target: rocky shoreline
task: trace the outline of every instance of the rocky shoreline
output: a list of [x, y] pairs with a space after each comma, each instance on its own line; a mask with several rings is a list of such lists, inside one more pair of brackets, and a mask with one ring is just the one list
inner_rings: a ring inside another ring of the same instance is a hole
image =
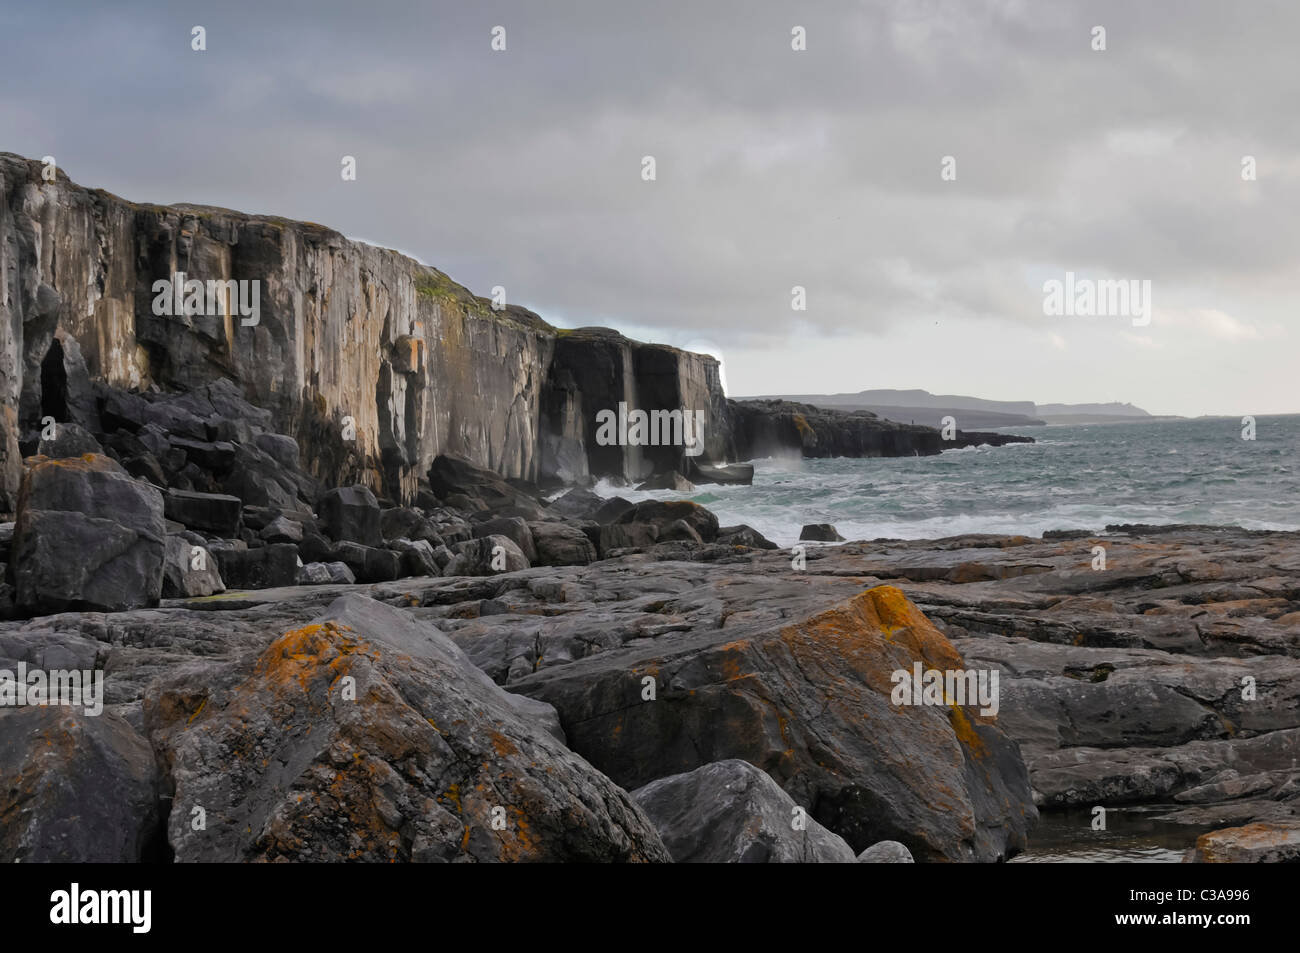
[[[592, 328], [562, 331], [515, 305], [499, 312], [434, 269], [312, 224], [191, 206], [143, 206], [41, 175], [41, 164], [0, 154], [0, 779], [0, 861], [1007, 861], [1028, 847], [1040, 811], [1164, 804], [1169, 822], [1221, 828], [1198, 841], [1196, 859], [1295, 859], [1300, 725], [1300, 552], [1296, 535], [1204, 527], [1110, 527], [1098, 534], [841, 542], [833, 525], [806, 526], [801, 545], [785, 549], [690, 502], [602, 498], [586, 487], [595, 477], [681, 491], [701, 482], [749, 483], [754, 460], [770, 456], [907, 456], [1030, 438], [937, 430], [783, 401], [728, 401], [714, 359]], [[233, 314], [157, 315], [150, 306], [154, 281], [180, 275], [263, 284], [257, 322]], [[706, 423], [702, 447], [598, 440], [596, 416], [697, 412]], [[912, 703], [896, 692], [900, 672], [974, 673], [1001, 687], [996, 702], [941, 693]]]
[[[1300, 535], [1202, 527], [1110, 527], [1104, 532], [776, 547], [749, 527], [721, 527], [709, 511], [690, 502], [629, 502], [574, 488], [548, 504], [539, 492], [450, 456], [436, 459], [420, 507], [382, 506], [363, 486], [324, 491], [316, 511], [238, 507], [235, 540], [214, 535], [220, 505], [198, 491], [142, 501], [141, 482], [69, 426], [28, 461], [16, 527], [0, 532], [0, 558], [16, 568], [16, 611], [47, 613], [0, 624], [0, 667], [103, 672], [104, 712], [52, 705], [0, 709], [0, 774], [16, 780], [0, 796], [0, 860], [848, 860], [993, 861], [1010, 859], [1030, 843], [1039, 810], [1166, 804], [1169, 822], [1227, 828], [1199, 840], [1195, 859], [1293, 859], [1300, 790]], [[925, 668], [997, 670], [1001, 704], [991, 718], [974, 703], [910, 708], [891, 703], [891, 672]], [[155, 561], [167, 598], [137, 606], [68, 604], [67, 593], [132, 592], [131, 580], [150, 580]], [[196, 545], [214, 558], [200, 573], [186, 559]], [[112, 559], [89, 558], [108, 537]]]

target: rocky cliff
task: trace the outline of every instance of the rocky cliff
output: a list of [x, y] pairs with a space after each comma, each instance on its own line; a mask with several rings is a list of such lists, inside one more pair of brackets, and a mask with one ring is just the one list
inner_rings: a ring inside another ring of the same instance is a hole
[[[34, 433], [45, 415], [94, 427], [95, 404], [104, 389], [189, 391], [222, 378], [233, 380], [250, 402], [271, 412], [271, 428], [299, 439], [304, 463], [326, 484], [363, 483], [392, 498], [409, 502], [434, 456], [453, 453], [511, 478], [564, 481], [598, 475], [644, 476], [636, 449], [614, 447], [612, 462], [586, 466], [591, 414], [624, 398], [641, 407], [684, 405], [726, 411], [716, 363], [712, 357], [633, 343], [612, 332], [561, 334], [533, 313], [513, 305], [497, 311], [437, 270], [392, 251], [357, 243], [323, 226], [193, 205], [143, 205], [75, 185], [61, 170], [47, 183], [38, 162], [0, 153], [0, 486], [0, 510], [10, 510], [21, 473], [20, 437]], [[190, 281], [259, 282], [257, 320], [241, 311], [233, 295], [218, 294], [215, 313], [155, 315], [155, 283], [181, 273]], [[606, 364], [586, 366], [601, 346], [610, 353]], [[710, 447], [721, 458], [726, 448], [710, 427]]]

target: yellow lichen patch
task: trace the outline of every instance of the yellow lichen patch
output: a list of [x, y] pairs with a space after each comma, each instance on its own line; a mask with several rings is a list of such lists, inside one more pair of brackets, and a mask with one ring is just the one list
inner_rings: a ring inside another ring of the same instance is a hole
[[207, 705], [208, 699], [205, 697], [197, 708], [187, 721], [187, 725], [192, 724], [194, 720], [198, 717]]
[[505, 757], [514, 755], [519, 753], [517, 747], [504, 735], [494, 730], [490, 732], [490, 739], [494, 749], [499, 756]]
[[971, 722], [962, 708], [954, 703], [949, 703], [949, 717], [955, 734], [958, 740], [969, 753], [978, 758], [982, 758], [988, 755], [988, 748], [975, 730]]
[[330, 685], [350, 668], [350, 656], [363, 653], [376, 660], [379, 656], [377, 652], [367, 643], [350, 634], [350, 630], [333, 622], [313, 624], [287, 632], [272, 643], [259, 659], [255, 671], [274, 684], [281, 685], [293, 680], [306, 692], [314, 678], [326, 676]]

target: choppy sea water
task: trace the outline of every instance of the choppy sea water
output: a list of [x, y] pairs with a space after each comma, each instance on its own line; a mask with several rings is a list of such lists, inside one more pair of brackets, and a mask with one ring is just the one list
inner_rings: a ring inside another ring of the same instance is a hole
[[754, 486], [701, 486], [694, 492], [640, 491], [600, 484], [596, 492], [635, 499], [691, 499], [715, 511], [723, 525], [747, 523], [783, 547], [797, 541], [802, 524], [830, 522], [848, 539], [900, 538], [919, 539], [974, 533], [1038, 535], [1052, 529], [1102, 530], [1107, 524], [1123, 523], [1236, 525], [1251, 529], [1300, 530], [1300, 415], [1257, 417], [1255, 440], [1243, 440], [1241, 417], [1117, 424], [1019, 428], [1005, 432], [1031, 435], [1037, 443], [947, 451], [937, 456], [863, 459], [755, 459]]

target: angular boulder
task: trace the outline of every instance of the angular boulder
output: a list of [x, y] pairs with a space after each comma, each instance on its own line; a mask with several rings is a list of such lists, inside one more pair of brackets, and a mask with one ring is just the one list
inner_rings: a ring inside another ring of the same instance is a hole
[[185, 598], [202, 597], [224, 592], [226, 588], [220, 574], [218, 561], [206, 548], [179, 535], [168, 535], [166, 542], [162, 594], [163, 598]]
[[838, 542], [844, 541], [844, 537], [841, 536], [833, 525], [825, 523], [821, 524], [807, 524], [802, 527], [799, 539], [803, 541]]
[[[316, 622], [280, 635], [259, 655], [230, 663], [218, 674], [209, 666], [178, 674], [146, 699], [145, 724], [164, 762], [174, 794], [167, 833], [178, 862], [327, 861], [668, 861], [670, 857], [651, 823], [628, 795], [553, 736], [554, 712], [496, 687], [443, 633], [403, 612], [356, 594], [338, 599]], [[189, 822], [197, 806], [207, 815], [207, 830], [195, 833]], [[230, 758], [243, 750], [258, 756]]]
[[520, 517], [498, 517], [473, 524], [472, 531], [474, 539], [494, 535], [505, 536], [514, 542], [531, 564], [536, 562], [537, 554], [529, 523]]
[[82, 457], [38, 462], [27, 472], [20, 487], [12, 555], [17, 607], [25, 613], [47, 613], [73, 610], [114, 611], [157, 604], [161, 595], [166, 530], [162, 495], [156, 487], [133, 478], [110, 457], [88, 453]]
[[[740, 622], [699, 638], [643, 641], [539, 670], [511, 683], [512, 689], [551, 703], [559, 712], [571, 747], [628, 790], [723, 759], [738, 758], [760, 767], [816, 819], [859, 851], [883, 840], [898, 840], [920, 860], [987, 861], [1006, 859], [1023, 849], [1037, 814], [1019, 747], [974, 706], [894, 704], [895, 672], [912, 672], [915, 663], [942, 671], [964, 669], [963, 660], [951, 643], [895, 587], [879, 586], [801, 620]], [[653, 700], [646, 700], [647, 678], [657, 687]]]
[[162, 807], [154, 754], [147, 740], [111, 709], [92, 715], [83, 707], [43, 707], [0, 708], [0, 830], [0, 863], [137, 863], [143, 860], [160, 860]]
[[536, 552], [535, 565], [548, 566], [585, 565], [595, 561], [598, 557], [596, 549], [589, 538], [581, 529], [565, 523], [555, 522], [534, 522], [528, 523]]
[[211, 551], [216, 555], [221, 577], [228, 588], [242, 590], [276, 588], [296, 585], [298, 577], [298, 548], [290, 544], [273, 544], [255, 549], [220, 548], [213, 546]]
[[382, 546], [384, 541], [381, 529], [381, 511], [377, 500], [369, 488], [361, 485], [331, 489], [323, 495], [317, 505], [317, 509], [323, 530], [335, 541], [348, 541], [371, 547]]
[[845, 841], [817, 822], [764, 772], [743, 760], [729, 759], [652, 782], [632, 792], [632, 797], [651, 819], [675, 862], [722, 863], [778, 863], [805, 862], [854, 863], [854, 854]]
[[1300, 818], [1256, 823], [1240, 827], [1223, 829], [1201, 835], [1186, 860], [1199, 863], [1300, 863]]
[[493, 575], [500, 572], [511, 572], [531, 568], [527, 558], [512, 540], [504, 536], [491, 535], [458, 544], [456, 553], [443, 569], [442, 576], [480, 576]]
[[467, 499], [480, 501], [485, 509], [495, 512], [510, 511], [503, 515], [516, 515], [531, 519], [541, 518], [543, 507], [535, 497], [517, 488], [495, 473], [476, 466], [459, 457], [444, 454], [435, 458], [428, 473], [431, 489], [441, 498], [450, 502], [452, 496], [461, 496]]
[[239, 533], [242, 503], [238, 497], [222, 494], [214, 494], [172, 489], [167, 489], [164, 496], [166, 517], [194, 530], [204, 531], [225, 538], [236, 538]]

